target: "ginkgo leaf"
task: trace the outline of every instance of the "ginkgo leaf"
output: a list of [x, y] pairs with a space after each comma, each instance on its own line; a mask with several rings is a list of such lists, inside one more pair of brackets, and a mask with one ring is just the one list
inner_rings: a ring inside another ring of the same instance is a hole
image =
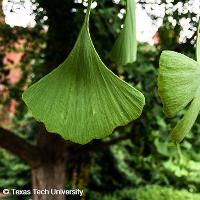
[[170, 140], [171, 139], [177, 143], [179, 143], [183, 140], [186, 135], [191, 129], [193, 125], [195, 122], [200, 110], [200, 88], [198, 88], [197, 93], [191, 103], [183, 118], [181, 119], [173, 130], [170, 136]]
[[68, 57], [62, 64], [50, 73], [34, 84], [23, 94], [23, 99], [35, 118], [39, 121], [43, 122], [49, 132], [58, 133], [65, 139], [70, 140], [77, 143], [84, 144], [94, 139], [99, 139], [104, 137], [110, 135], [115, 128], [126, 124], [140, 116], [144, 105], [144, 96], [137, 90], [125, 82], [121, 80], [115, 75], [103, 64], [94, 47], [89, 32], [89, 17], [92, 1], [89, 1], [89, 5], [87, 11], [85, 20], [75, 45]]
[[200, 84], [200, 67], [197, 62], [182, 54], [171, 51], [163, 51], [160, 57], [160, 63], [158, 79], [158, 92], [163, 104], [165, 114], [169, 117], [174, 117], [177, 113], [188, 105], [194, 97], [195, 94]]
[[196, 58], [198, 63], [200, 63], [200, 19], [199, 22], [197, 32], [197, 36], [196, 49]]
[[122, 31], [121, 30], [120, 34], [113, 47], [110, 54], [110, 58], [119, 65], [125, 65], [132, 62], [136, 61], [137, 48], [136, 33], [136, 22], [135, 9], [136, 5], [135, 4], [135, 0], [127, 0], [127, 4], [126, 15]]

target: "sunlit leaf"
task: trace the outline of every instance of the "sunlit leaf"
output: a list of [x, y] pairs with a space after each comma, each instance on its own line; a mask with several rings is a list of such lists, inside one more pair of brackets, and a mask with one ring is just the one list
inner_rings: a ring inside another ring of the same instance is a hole
[[123, 28], [117, 40], [114, 45], [112, 50], [110, 54], [111, 59], [119, 65], [125, 65], [132, 62], [136, 61], [137, 48], [136, 33], [136, 22], [135, 9], [136, 5], [135, 4], [135, 0], [127, 0], [127, 5], [125, 22], [124, 23]]
[[158, 81], [158, 91], [160, 96], [163, 103], [164, 109], [165, 114], [169, 117], [173, 117], [181, 110], [186, 107], [186, 106], [193, 98], [200, 83], [200, 68], [197, 62], [182, 54], [171, 51], [163, 51], [160, 57], [160, 63]]
[[39, 81], [31, 86], [23, 95], [23, 99], [36, 119], [44, 123], [48, 131], [60, 134], [64, 138], [81, 144], [85, 144], [95, 138], [103, 138], [111, 133], [117, 126], [121, 126], [126, 124], [140, 116], [144, 105], [144, 96], [137, 90], [128, 84], [121, 80], [115, 75], [103, 64], [96, 51], [91, 40], [88, 26], [91, 1], [90, 1], [84, 23], [74, 47], [66, 60], [58, 67]]

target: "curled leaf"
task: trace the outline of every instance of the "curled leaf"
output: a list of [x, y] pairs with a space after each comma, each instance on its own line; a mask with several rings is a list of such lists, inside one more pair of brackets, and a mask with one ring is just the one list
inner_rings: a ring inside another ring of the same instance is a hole
[[135, 9], [136, 7], [135, 0], [127, 0], [127, 4], [126, 15], [123, 28], [111, 51], [110, 55], [111, 59], [119, 65], [125, 65], [132, 62], [136, 61], [137, 49], [136, 30], [136, 22]]
[[200, 70], [199, 65], [197, 62], [182, 54], [171, 51], [163, 51], [160, 57], [158, 81], [158, 92], [163, 104], [165, 114], [169, 117], [173, 117], [181, 110], [186, 107], [186, 106], [193, 98], [199, 86], [200, 81], [199, 76], [200, 78]]
[[165, 114], [169, 117], [174, 117], [178, 112], [182, 110], [190, 103], [189, 107], [183, 118], [176, 126], [169, 137], [177, 143], [181, 142], [185, 136], [191, 129], [198, 115], [200, 108], [200, 94], [199, 90], [200, 80], [200, 68], [199, 63], [182, 54], [171, 51], [163, 51], [160, 57], [160, 64], [158, 78], [158, 92], [163, 104]]
[[35, 118], [44, 123], [48, 131], [60, 134], [64, 138], [80, 144], [84, 144], [94, 139], [98, 139], [103, 138], [111, 134], [114, 128], [124, 125], [137, 118], [140, 116], [144, 105], [144, 96], [137, 90], [128, 84], [121, 80], [115, 75], [103, 64], [94, 47], [89, 32], [89, 15], [91, 7], [91, 1], [90, 1], [83, 26], [80, 32], [75, 45], [68, 57], [62, 64], [50, 73], [34, 84], [23, 94], [23, 99]]

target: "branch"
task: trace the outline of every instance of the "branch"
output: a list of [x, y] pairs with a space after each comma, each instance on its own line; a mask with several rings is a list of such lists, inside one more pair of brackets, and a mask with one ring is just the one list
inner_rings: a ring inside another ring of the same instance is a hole
[[95, 141], [90, 144], [79, 147], [79, 149], [76, 145], [75, 149], [72, 150], [74, 154], [78, 154], [82, 153], [89, 152], [96, 150], [102, 150], [102, 148], [106, 148], [110, 146], [118, 143], [125, 140], [130, 139], [134, 137], [135, 133], [131, 133], [133, 132], [126, 134], [125, 134], [116, 138], [110, 139], [112, 140], [96, 142]]
[[36, 147], [28, 143], [24, 140], [19, 137], [10, 131], [2, 128], [0, 126], [0, 147], [4, 148], [5, 149], [18, 156], [29, 164], [32, 165], [36, 165], [36, 163], [38, 155], [38, 151]]

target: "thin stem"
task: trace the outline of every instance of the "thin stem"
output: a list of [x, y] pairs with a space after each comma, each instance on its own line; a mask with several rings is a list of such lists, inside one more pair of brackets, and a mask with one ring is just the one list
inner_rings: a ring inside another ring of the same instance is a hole
[[181, 151], [180, 144], [178, 143], [176, 143], [176, 145], [179, 157], [180, 161], [181, 162], [183, 158], [182, 152]]
[[93, 0], [88, 0], [88, 5], [86, 14], [84, 23], [88, 26], [89, 24], [89, 19], [91, 8], [91, 7]]

